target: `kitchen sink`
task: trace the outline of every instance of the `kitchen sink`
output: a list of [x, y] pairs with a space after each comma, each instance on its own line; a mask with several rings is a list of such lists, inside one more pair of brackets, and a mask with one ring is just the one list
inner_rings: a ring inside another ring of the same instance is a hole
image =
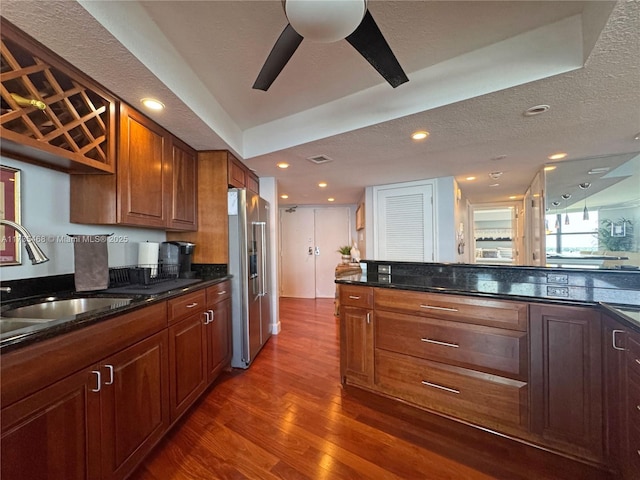
[[118, 297], [104, 298], [95, 298], [83, 298], [61, 299], [51, 300], [16, 308], [2, 312], [1, 317], [27, 319], [31, 321], [44, 320], [55, 320], [97, 310], [117, 308], [128, 305], [131, 301], [131, 298], [122, 298]]

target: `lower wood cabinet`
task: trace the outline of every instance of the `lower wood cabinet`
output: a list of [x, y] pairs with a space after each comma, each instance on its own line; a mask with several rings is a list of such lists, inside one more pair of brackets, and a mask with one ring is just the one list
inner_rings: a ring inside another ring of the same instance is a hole
[[343, 383], [350, 383], [368, 386], [373, 385], [374, 373], [374, 340], [373, 288], [369, 287], [358, 287], [341, 285], [339, 289], [340, 301], [340, 341], [341, 345], [340, 352], [341, 377]]
[[10, 480], [60, 479], [69, 480], [121, 480], [128, 477], [174, 423], [195, 401], [230, 362], [230, 282], [223, 282], [214, 286], [125, 314], [3, 355], [0, 370], [2, 409], [0, 413], [0, 478]]
[[605, 376], [605, 411], [609, 420], [606, 426], [607, 442], [607, 457], [612, 468], [625, 480], [637, 480], [640, 476], [640, 334], [629, 329], [610, 317], [604, 316], [604, 364], [606, 369]]
[[170, 426], [168, 376], [168, 342], [166, 330], [142, 341], [107, 359], [92, 373], [99, 379], [95, 372], [102, 372], [101, 385], [98, 385], [101, 403], [102, 461], [102, 479], [122, 479], [129, 475], [138, 464], [151, 450]]
[[27, 480], [52, 478], [70, 480], [91, 480], [100, 478], [101, 449], [100, 426], [100, 396], [92, 391], [96, 386], [96, 381], [89, 368], [75, 373], [34, 394], [3, 409], [1, 414], [2, 434], [0, 441], [0, 479]]
[[593, 461], [603, 462], [603, 438], [601, 318], [599, 311], [589, 308], [556, 305], [530, 304], [531, 367], [531, 429], [534, 434], [539, 435], [545, 444]]
[[[615, 386], [614, 400], [608, 400], [609, 408], [625, 412], [616, 423], [619, 433], [618, 448], [607, 439], [616, 435], [606, 430], [612, 425], [606, 422], [603, 399], [603, 353], [601, 312], [596, 308], [538, 303], [411, 291], [339, 283], [341, 348], [341, 377], [343, 384], [357, 386], [448, 417], [476, 425], [585, 462], [604, 466], [608, 461], [605, 452], [624, 451], [628, 468], [637, 473], [640, 462], [640, 427], [631, 418], [640, 418], [640, 342], [625, 339], [625, 355], [638, 357], [637, 362], [626, 360], [626, 382], [624, 387]], [[621, 357], [616, 360], [622, 369], [624, 362]]]
[[1, 477], [14, 480], [30, 480], [42, 478], [69, 479], [124, 479], [159, 440], [169, 427], [167, 332], [162, 331], [96, 364], [69, 376], [2, 410], [2, 442]]
[[207, 380], [209, 383], [215, 380], [222, 370], [230, 365], [231, 355], [231, 283], [228, 281], [207, 288], [206, 293], [207, 304], [206, 343], [207, 347], [206, 354], [206, 370]]
[[200, 312], [169, 326], [169, 350], [171, 370], [169, 379], [170, 385], [170, 400], [171, 420], [174, 421], [186, 411], [205, 389], [207, 385], [207, 380], [204, 362], [206, 357], [206, 335], [204, 323], [204, 313]]

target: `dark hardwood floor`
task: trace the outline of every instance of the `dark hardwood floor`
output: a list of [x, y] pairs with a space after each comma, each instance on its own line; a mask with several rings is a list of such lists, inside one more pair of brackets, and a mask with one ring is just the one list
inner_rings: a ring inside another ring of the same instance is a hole
[[352, 479], [441, 479], [576, 480], [609, 478], [604, 473], [515, 442], [389, 401], [372, 398], [355, 390], [343, 390], [339, 380], [339, 322], [333, 315], [333, 301], [329, 299], [314, 300], [282, 298], [280, 304], [282, 332], [271, 338], [250, 369], [227, 372], [172, 430], [131, 478], [135, 480], [292, 479], [329, 480]]

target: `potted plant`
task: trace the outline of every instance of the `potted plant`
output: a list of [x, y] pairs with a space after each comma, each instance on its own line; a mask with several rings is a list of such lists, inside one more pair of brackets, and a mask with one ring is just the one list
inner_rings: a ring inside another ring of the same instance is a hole
[[336, 251], [341, 254], [342, 262], [343, 264], [347, 264], [350, 263], [351, 259], [351, 246], [347, 245], [346, 246], [342, 246]]

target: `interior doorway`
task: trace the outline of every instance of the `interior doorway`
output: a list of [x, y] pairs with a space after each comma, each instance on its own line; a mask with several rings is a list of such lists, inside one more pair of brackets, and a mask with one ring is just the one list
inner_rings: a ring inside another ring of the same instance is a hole
[[349, 207], [327, 207], [323, 208], [301, 207], [279, 208], [281, 246], [280, 255], [280, 296], [302, 298], [333, 298], [335, 294], [335, 268], [341, 262], [341, 257], [337, 250], [340, 246], [351, 244], [351, 212]]
[[522, 227], [519, 223], [520, 216], [520, 204], [480, 204], [471, 206], [471, 223], [473, 227], [474, 251], [474, 263], [483, 264], [518, 265], [522, 239]]

